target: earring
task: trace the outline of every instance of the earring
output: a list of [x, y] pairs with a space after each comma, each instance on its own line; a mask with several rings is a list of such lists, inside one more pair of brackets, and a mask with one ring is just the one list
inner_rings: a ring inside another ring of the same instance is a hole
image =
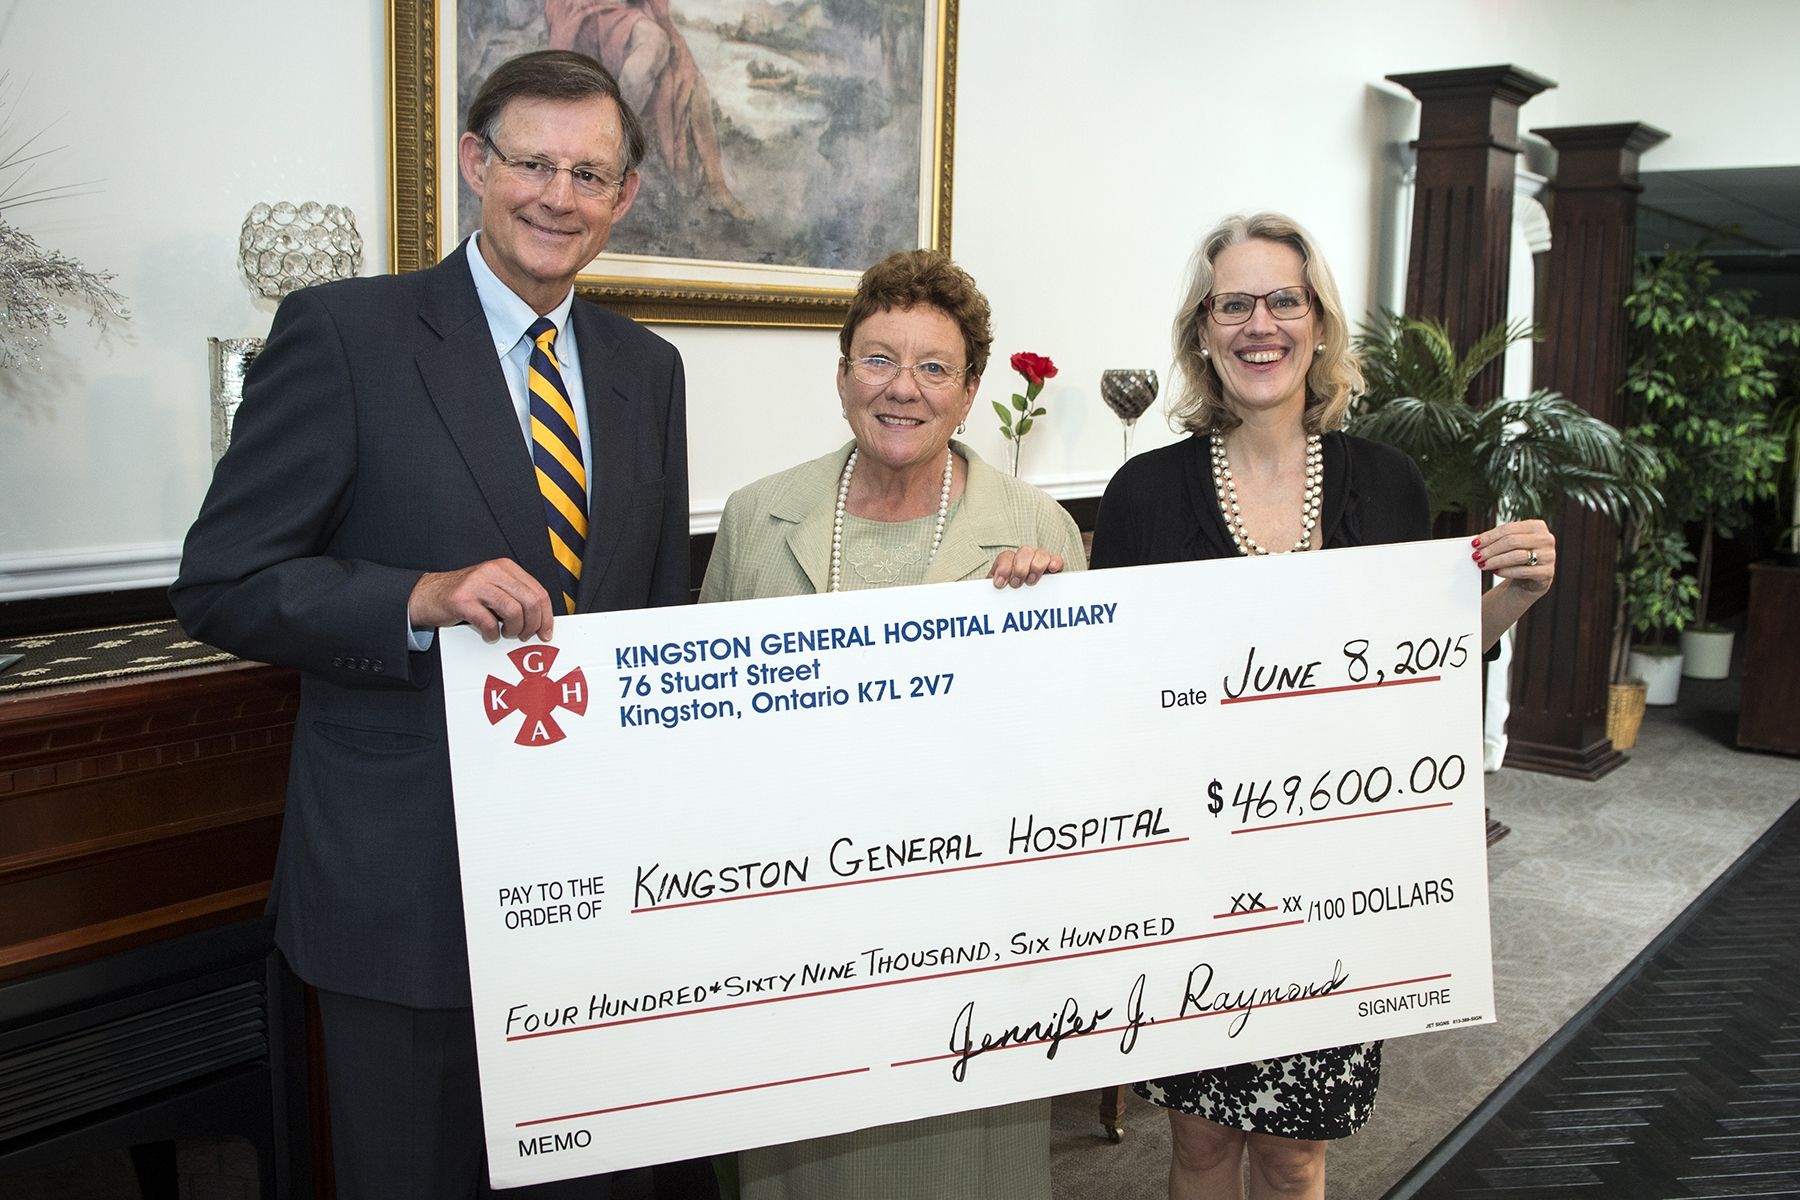
[[966, 421], [959, 423], [955, 430], [956, 434], [960, 436], [966, 432]]
[[1210, 359], [1210, 351], [1208, 347], [1202, 346], [1200, 349], [1200, 356], [1204, 359]]
[[1315, 346], [1315, 355], [1323, 354], [1326, 348], [1325, 343], [1321, 341]]

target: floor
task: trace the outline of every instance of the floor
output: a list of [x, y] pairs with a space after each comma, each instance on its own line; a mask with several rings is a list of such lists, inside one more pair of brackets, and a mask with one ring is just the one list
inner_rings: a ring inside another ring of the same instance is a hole
[[[1678, 707], [1651, 711], [1630, 762], [1600, 781], [1585, 783], [1509, 770], [1486, 777], [1489, 809], [1512, 830], [1488, 852], [1498, 1023], [1390, 1041], [1378, 1110], [1367, 1128], [1331, 1149], [1328, 1191], [1333, 1200], [1378, 1200], [1526, 1059], [1565, 1024], [1800, 796], [1800, 759], [1736, 751], [1732, 744], [1736, 708], [1735, 685], [1685, 682]], [[1093, 1093], [1057, 1099], [1051, 1149], [1055, 1200], [1163, 1200], [1168, 1150], [1167, 1125], [1161, 1113], [1132, 1097], [1125, 1112], [1125, 1140], [1116, 1146], [1101, 1139]], [[129, 1161], [121, 1154], [0, 1181], [7, 1200], [139, 1200]]]
[[[1383, 1082], [1375, 1116], [1360, 1133], [1332, 1148], [1328, 1164], [1328, 1194], [1335, 1200], [1378, 1200], [1533, 1052], [1571, 1018], [1800, 796], [1800, 759], [1735, 750], [1736, 684], [1689, 681], [1676, 708], [1652, 709], [1628, 763], [1599, 781], [1588, 783], [1505, 769], [1486, 778], [1489, 807], [1513, 831], [1488, 851], [1498, 1023], [1389, 1041], [1386, 1049]], [[1115, 1146], [1101, 1140], [1093, 1095], [1059, 1097], [1054, 1110], [1052, 1161], [1056, 1200], [1163, 1200], [1169, 1137], [1163, 1114], [1134, 1098], [1127, 1105], [1125, 1141]]]
[[1397, 1189], [1408, 1200], [1505, 1200], [1522, 1195], [1630, 1196], [1651, 1200], [1800, 1195], [1800, 987], [1800, 827], [1800, 806], [1790, 811], [1660, 939], [1570, 1027], [1553, 1039], [1511, 1086], [1501, 1088], [1445, 1156], [1435, 1153]]

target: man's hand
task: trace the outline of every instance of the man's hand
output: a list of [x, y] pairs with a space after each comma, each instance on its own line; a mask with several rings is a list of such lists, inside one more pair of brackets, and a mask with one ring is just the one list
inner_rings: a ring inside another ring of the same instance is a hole
[[423, 574], [415, 585], [408, 599], [408, 618], [415, 628], [435, 628], [464, 623], [474, 627], [488, 643], [502, 636], [526, 640], [534, 636], [546, 642], [551, 638], [554, 612], [549, 596], [534, 578], [510, 559], [495, 559], [456, 571]]

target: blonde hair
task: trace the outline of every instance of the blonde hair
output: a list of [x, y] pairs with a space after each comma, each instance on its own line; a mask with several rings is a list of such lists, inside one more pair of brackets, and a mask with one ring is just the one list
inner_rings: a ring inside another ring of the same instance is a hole
[[1323, 351], [1317, 354], [1308, 371], [1304, 423], [1308, 433], [1322, 433], [1342, 428], [1352, 397], [1365, 387], [1358, 359], [1351, 349], [1349, 335], [1334, 277], [1308, 231], [1283, 214], [1269, 212], [1226, 218], [1205, 236], [1191, 260], [1187, 293], [1172, 325], [1174, 355], [1184, 383], [1169, 413], [1170, 424], [1193, 433], [1224, 433], [1241, 423], [1224, 398], [1220, 378], [1210, 361], [1201, 354], [1207, 315], [1202, 304], [1209, 296], [1215, 279], [1214, 261], [1225, 248], [1255, 239], [1291, 247], [1302, 258], [1304, 282], [1313, 290]]

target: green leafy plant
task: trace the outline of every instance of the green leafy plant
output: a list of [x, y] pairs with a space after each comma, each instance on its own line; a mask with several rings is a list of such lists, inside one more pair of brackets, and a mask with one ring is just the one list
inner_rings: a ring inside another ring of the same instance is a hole
[[1521, 398], [1500, 398], [1477, 410], [1466, 398], [1474, 378], [1513, 344], [1539, 336], [1527, 323], [1500, 324], [1477, 338], [1466, 353], [1459, 354], [1444, 325], [1383, 312], [1363, 327], [1356, 340], [1368, 386], [1348, 427], [1354, 434], [1400, 447], [1421, 466], [1434, 513], [1461, 512], [1482, 521], [1495, 512], [1512, 519], [1550, 516], [1564, 498], [1622, 521], [1629, 513], [1652, 511], [1659, 502], [1655, 456], [1620, 431], [1557, 393], [1541, 389]]
[[1666, 469], [1665, 491], [1672, 521], [1700, 526], [1698, 625], [1709, 624], [1712, 561], [1715, 537], [1734, 534], [1750, 522], [1755, 502], [1774, 496], [1788, 445], [1774, 417], [1782, 382], [1776, 370], [1790, 347], [1800, 346], [1796, 322], [1754, 316], [1749, 309], [1753, 292], [1717, 287], [1718, 269], [1698, 247], [1669, 252], [1658, 260], [1641, 259], [1632, 289], [1624, 303], [1629, 329], [1626, 393], [1644, 440], [1652, 446]]
[[[1645, 649], [1665, 648], [1669, 634], [1680, 632], [1693, 622], [1701, 588], [1694, 575], [1684, 569], [1695, 560], [1681, 531], [1662, 529], [1645, 534], [1622, 556], [1617, 581], [1621, 625], [1637, 632], [1652, 635]], [[1614, 644], [1613, 679], [1621, 683], [1627, 678], [1629, 643], [1621, 637]]]

